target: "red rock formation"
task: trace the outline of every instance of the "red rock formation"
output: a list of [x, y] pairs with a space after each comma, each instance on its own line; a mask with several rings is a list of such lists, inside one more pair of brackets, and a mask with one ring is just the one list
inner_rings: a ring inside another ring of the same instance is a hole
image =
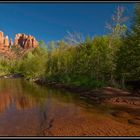
[[9, 47], [9, 40], [7, 35], [5, 38], [4, 36], [4, 45], [5, 47]]
[[38, 46], [38, 43], [34, 37], [30, 35], [20, 34], [16, 34], [14, 42], [15, 47], [20, 47], [28, 49], [29, 48], [34, 48]]
[[0, 47], [3, 47], [3, 32], [0, 31]]
[[[38, 45], [38, 43], [34, 37], [30, 35], [22, 34], [18, 33], [20, 34], [17, 34], [15, 35], [14, 44], [15, 47], [23, 48], [23, 52], [25, 49], [25, 51], [29, 48], [36, 48]], [[16, 55], [14, 51], [12, 51], [11, 46], [13, 46], [13, 43], [11, 38], [9, 43], [9, 41], [8, 36], [4, 36], [4, 34], [1, 30], [0, 33], [0, 54], [1, 54], [6, 57], [10, 58], [12, 57], [16, 57], [17, 53]]]
[[0, 31], [0, 46], [1, 48], [5, 47], [9, 47], [9, 41], [8, 36], [5, 36], [4, 38], [4, 33]]
[[4, 38], [4, 34], [1, 30], [0, 33], [0, 54], [2, 54], [2, 55], [7, 57], [10, 58], [13, 54], [10, 49], [9, 47], [9, 43], [8, 36], [5, 36]]
[[17, 47], [18, 46], [19, 34], [16, 34], [15, 37], [14, 41], [14, 45]]
[[[4, 34], [1, 30], [0, 33], [0, 46], [1, 48], [4, 47], [5, 39]], [[7, 37], [6, 36], [6, 41], [7, 41]], [[7, 42], [6, 42], [6, 43], [7, 43]]]
[[9, 44], [10, 47], [13, 46], [13, 42], [11, 38]]
[[34, 48], [38, 46], [38, 43], [34, 37], [32, 40], [32, 44]]

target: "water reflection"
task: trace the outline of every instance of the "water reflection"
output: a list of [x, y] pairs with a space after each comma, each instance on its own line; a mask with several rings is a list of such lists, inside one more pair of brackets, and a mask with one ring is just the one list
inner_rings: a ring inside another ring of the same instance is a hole
[[[95, 104], [92, 100], [87, 99], [83, 97], [82, 98], [76, 93], [70, 93], [65, 91], [61, 91], [57, 89], [45, 87], [41, 87], [32, 82], [29, 82], [25, 80], [21, 79], [1, 79], [0, 82], [0, 111], [1, 113], [4, 112], [13, 104], [15, 105], [16, 110], [26, 110], [39, 107], [41, 110], [51, 108], [52, 106], [52, 104], [56, 104], [58, 103], [64, 106], [65, 105], [69, 104], [68, 103], [72, 105], [76, 108], [77, 107], [81, 107], [83, 110], [91, 112], [99, 112], [103, 114], [104, 112], [106, 115], [107, 111], [109, 113], [113, 110], [115, 109], [110, 106], [103, 106], [99, 104]], [[118, 108], [119, 110], [121, 109], [119, 108]]]
[[22, 79], [1, 79], [0, 82], [0, 111], [1, 113], [8, 109], [10, 105], [15, 103], [16, 107], [17, 110], [21, 110], [34, 108], [38, 106], [41, 107], [43, 107], [46, 103], [47, 101], [47, 105], [48, 107], [48, 102], [51, 102], [52, 97], [54, 101], [60, 101], [66, 103], [70, 102], [74, 102], [77, 103], [77, 101], [78, 95], [74, 94], [66, 93], [66, 92], [64, 93], [54, 89], [52, 89], [45, 87], [40, 87], [33, 83], [28, 82]]
[[6, 109], [7, 108], [8, 108], [13, 101], [11, 94], [8, 92], [4, 91], [4, 93], [3, 91], [1, 95], [0, 93], [0, 113], [5, 111]]
[[[61, 91], [51, 88], [45, 87], [41, 87], [31, 82], [26, 81], [22, 79], [1, 79], [0, 82], [0, 135], [8, 135], [13, 136], [22, 135], [20, 136], [26, 135], [39, 136], [37, 135], [58, 136], [75, 136], [80, 135], [78, 136], [87, 135], [95, 136], [118, 135], [136, 135], [140, 134], [140, 126], [136, 126], [133, 124], [138, 122], [138, 118], [136, 121], [130, 116], [121, 118], [120, 116], [124, 115], [128, 115], [122, 111], [118, 118], [116, 118], [116, 114], [113, 112], [113, 115], [111, 115], [112, 111], [116, 110], [112, 107], [108, 106], [102, 106], [86, 99], [87, 98], [80, 98], [79, 94]], [[131, 124], [127, 123], [131, 121]]]

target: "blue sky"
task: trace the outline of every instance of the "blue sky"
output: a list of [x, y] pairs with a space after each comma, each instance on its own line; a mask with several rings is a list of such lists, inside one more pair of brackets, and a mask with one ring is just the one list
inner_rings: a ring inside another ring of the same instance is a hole
[[43, 40], [47, 43], [52, 40], [60, 40], [64, 38], [64, 37], [67, 33], [67, 31], [73, 32], [74, 31], [82, 33], [84, 36], [89, 35], [92, 37], [95, 35], [100, 35], [105, 34], [106, 30], [105, 29], [105, 23], [110, 20], [111, 16], [118, 5], [124, 6], [126, 15], [132, 16], [134, 7], [134, 3], [115, 3], [111, 2], [113, 3], [0, 3], [0, 30], [4, 32], [5, 35], [7, 35], [13, 39], [14, 39], [14, 35], [17, 33], [23, 33], [30, 34], [36, 37], [37, 40]]

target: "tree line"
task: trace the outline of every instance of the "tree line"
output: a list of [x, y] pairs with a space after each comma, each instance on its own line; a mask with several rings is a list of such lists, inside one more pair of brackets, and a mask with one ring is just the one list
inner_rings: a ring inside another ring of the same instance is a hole
[[71, 85], [82, 87], [91, 88], [99, 88], [105, 86], [110, 86], [122, 88], [126, 88], [126, 81], [133, 80], [140, 80], [140, 4], [136, 4], [133, 15], [133, 19], [131, 19], [131, 27], [127, 28], [126, 24], [125, 24], [128, 18], [124, 16], [124, 12], [125, 12], [123, 7], [118, 7], [115, 12], [111, 19], [111, 22], [107, 23], [107, 29], [110, 31], [106, 34], [101, 36], [94, 36], [94, 39], [89, 36], [82, 40], [80, 34], [70, 34], [66, 39], [56, 42], [52, 41], [46, 46], [41, 40], [38, 48], [32, 49], [27, 53], [21, 57], [18, 57], [18, 59], [10, 60], [0, 56], [0, 75], [9, 74], [14, 74], [18, 73], [22, 74], [26, 78], [30, 79], [39, 78], [45, 80], [49, 82], [56, 82]]

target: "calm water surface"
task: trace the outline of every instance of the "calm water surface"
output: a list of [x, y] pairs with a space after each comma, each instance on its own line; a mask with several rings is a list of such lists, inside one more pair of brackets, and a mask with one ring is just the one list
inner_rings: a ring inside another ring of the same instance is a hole
[[113, 107], [109, 106], [102, 106], [98, 104], [93, 103], [93, 101], [88, 100], [80, 96], [76, 93], [63, 92], [59, 90], [46, 87], [41, 87], [35, 84], [36, 83], [31, 83], [22, 79], [0, 79], [0, 136], [140, 136], [140, 110], [132, 111], [130, 109]]

